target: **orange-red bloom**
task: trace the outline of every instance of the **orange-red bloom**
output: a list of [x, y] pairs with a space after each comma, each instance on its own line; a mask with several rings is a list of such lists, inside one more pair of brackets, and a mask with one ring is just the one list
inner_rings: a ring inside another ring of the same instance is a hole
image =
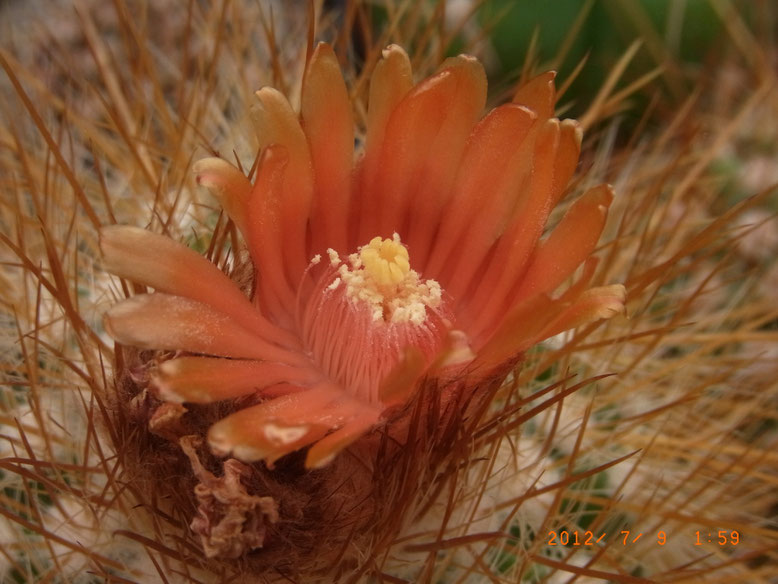
[[254, 394], [262, 400], [217, 422], [207, 434], [213, 452], [250, 461], [263, 459], [269, 462], [308, 445], [307, 466], [321, 466], [381, 421], [388, 408], [407, 402], [425, 378], [466, 378], [474, 384], [540, 340], [586, 322], [611, 316], [623, 309], [623, 286], [588, 288], [594, 264], [588, 261], [579, 280], [558, 297], [550, 296], [591, 254], [601, 234], [612, 195], [608, 186], [593, 188], [574, 203], [549, 237], [539, 241], [549, 214], [559, 200], [577, 164], [582, 133], [575, 121], [553, 119], [553, 74], [544, 74], [520, 89], [513, 101], [481, 116], [486, 100], [486, 76], [478, 61], [465, 55], [446, 61], [435, 75], [414, 86], [407, 54], [397, 46], [387, 48], [371, 79], [365, 149], [355, 157], [352, 106], [333, 50], [324, 43], [315, 50], [305, 73], [299, 116], [280, 92], [268, 87], [259, 91], [258, 129], [262, 151], [253, 185], [234, 165], [214, 157], [195, 164], [198, 181], [216, 194], [244, 237], [256, 270], [254, 292], [250, 299], [211, 262], [171, 239], [132, 227], [116, 226], [102, 230], [101, 245], [109, 271], [157, 290], [122, 301], [106, 314], [106, 329], [119, 342], [143, 348], [179, 350], [184, 355], [162, 362], [152, 379], [160, 397], [169, 401], [207, 403]]

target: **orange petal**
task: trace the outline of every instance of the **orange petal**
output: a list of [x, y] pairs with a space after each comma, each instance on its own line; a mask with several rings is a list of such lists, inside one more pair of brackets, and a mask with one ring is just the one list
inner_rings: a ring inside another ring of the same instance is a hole
[[477, 307], [486, 298], [490, 299], [489, 308], [479, 314], [479, 327], [474, 334], [489, 330], [504, 309], [503, 298], [510, 304], [515, 303], [515, 296], [511, 291], [516, 288], [517, 279], [522, 277], [525, 266], [542, 231], [549, 214], [564, 192], [578, 162], [582, 133], [577, 122], [570, 120], [559, 121], [553, 118], [545, 123], [544, 132], [539, 135], [529, 196], [518, 206], [511, 219], [512, 224], [508, 229], [495, 250], [490, 267], [484, 275], [480, 288], [471, 302]]
[[557, 149], [551, 199], [551, 206], [557, 205], [575, 171], [578, 164], [580, 154], [582, 137], [582, 129], [577, 121], [568, 119], [561, 122], [558, 148]]
[[552, 206], [552, 188], [560, 129], [559, 120], [551, 119], [543, 124], [537, 136], [533, 151], [532, 170], [529, 182], [524, 187], [525, 192], [519, 197], [508, 226], [493, 251], [487, 268], [484, 272], [474, 295], [468, 299], [465, 311], [473, 327], [470, 331], [476, 336], [489, 333], [513, 302], [512, 292], [525, 269], [530, 256], [542, 233]]
[[173, 402], [209, 403], [253, 393], [260, 389], [281, 383], [300, 384], [312, 383], [317, 377], [312, 369], [300, 367], [292, 367], [283, 364], [264, 361], [210, 358], [206, 357], [180, 357], [163, 362], [152, 377], [152, 382], [162, 399]]
[[526, 106], [537, 114], [539, 118], [551, 118], [554, 113], [554, 107], [556, 98], [554, 82], [556, 75], [556, 71], [548, 71], [537, 76], [518, 88], [512, 101], [517, 104]]
[[427, 368], [427, 361], [420, 350], [412, 346], [406, 348], [405, 353], [402, 359], [382, 382], [378, 392], [378, 398], [385, 407], [405, 402], [416, 388], [418, 380]]
[[335, 457], [339, 453], [360, 438], [374, 426], [378, 420], [380, 413], [378, 409], [365, 409], [365, 412], [346, 424], [341, 428], [321, 439], [311, 447], [307, 454], [305, 464], [306, 468], [322, 468], [331, 462]]
[[612, 285], [589, 289], [584, 292], [576, 299], [574, 303], [562, 312], [540, 332], [538, 340], [542, 340], [563, 332], [598, 320], [611, 318], [616, 315], [624, 312], [624, 305], [626, 294], [624, 285]]
[[260, 297], [279, 322], [291, 321], [296, 299], [293, 289], [286, 277], [284, 252], [293, 235], [286, 230], [282, 217], [282, 202], [285, 195], [285, 177], [288, 172], [288, 157], [284, 147], [277, 145], [266, 147], [261, 158], [257, 172], [257, 177], [248, 206], [247, 223], [247, 238], [250, 251], [258, 270], [258, 285], [262, 292]]
[[307, 141], [296, 114], [284, 96], [274, 88], [266, 87], [256, 93], [260, 104], [252, 111], [261, 149], [276, 145], [283, 146], [288, 157], [288, 169], [283, 178], [279, 220], [283, 222], [285, 238], [283, 253], [286, 274], [290, 282], [296, 285], [313, 254], [306, 247], [308, 224], [312, 206], [314, 181], [311, 158]]
[[232, 317], [265, 339], [291, 347], [299, 347], [299, 342], [292, 335], [270, 323], [253, 307], [248, 299], [230, 279], [212, 263], [191, 249], [169, 238], [133, 226], [109, 226], [100, 230], [100, 246], [106, 269], [117, 276], [154, 288], [158, 291], [185, 297], [206, 304], [223, 313]]
[[482, 369], [484, 373], [488, 373], [490, 369], [507, 361], [537, 343], [541, 332], [548, 326], [549, 322], [558, 311], [558, 303], [551, 299], [546, 295], [539, 295], [515, 307], [505, 315], [498, 329], [478, 351], [473, 365]]
[[460, 166], [453, 197], [443, 216], [430, 260], [423, 270], [425, 276], [441, 280], [446, 290], [456, 298], [463, 294], [475, 270], [480, 266], [485, 254], [504, 228], [507, 218], [521, 195], [521, 188], [531, 170], [533, 141], [528, 134], [536, 118], [534, 114], [525, 108], [513, 105], [506, 105], [497, 108], [480, 121], [472, 133]]
[[612, 188], [608, 185], [601, 185], [588, 191], [573, 204], [551, 234], [537, 249], [515, 296], [517, 300], [521, 298], [552, 291], [571, 275], [576, 268], [591, 254], [597, 244], [605, 224], [608, 209], [613, 197]]
[[308, 361], [299, 353], [287, 351], [269, 343], [242, 326], [229, 316], [197, 301], [161, 293], [138, 295], [116, 304], [104, 316], [104, 328], [117, 342], [145, 349], [179, 350], [225, 357], [253, 359], [263, 359], [285, 363], [306, 366]]
[[222, 159], [212, 157], [197, 161], [193, 166], [197, 182], [210, 190], [213, 195], [217, 198], [222, 206], [241, 232], [245, 234], [245, 227], [246, 205], [251, 189], [251, 183], [238, 168]]
[[336, 57], [331, 47], [321, 42], [312, 55], [304, 77], [301, 99], [301, 112], [314, 170], [316, 195], [314, 201], [312, 232], [314, 253], [322, 253], [328, 248], [346, 250], [346, 238], [354, 144], [354, 129], [351, 105], [345, 83]]
[[313, 388], [285, 395], [239, 411], [214, 424], [208, 432], [209, 445], [215, 453], [222, 456], [232, 453], [235, 457], [245, 461], [255, 461], [263, 458], [271, 462], [288, 453], [308, 445], [324, 436], [330, 430], [340, 426], [355, 413], [355, 408], [342, 407], [343, 391], [333, 385], [321, 385]]
[[407, 53], [397, 45], [390, 45], [382, 53], [383, 58], [377, 64], [371, 78], [369, 95], [366, 143], [366, 158], [380, 149], [386, 130], [386, 126], [393, 111], [413, 86], [411, 66]]
[[445, 344], [430, 367], [431, 371], [439, 376], [449, 371], [459, 372], [463, 366], [473, 361], [476, 356], [472, 349], [469, 337], [464, 331], [453, 329], [448, 332]]
[[486, 75], [480, 62], [472, 57], [462, 55], [447, 59], [441, 66], [442, 71], [448, 71], [453, 74], [456, 85], [452, 90], [455, 100], [445, 113], [447, 116], [426, 153], [425, 166], [416, 178], [415, 195], [410, 198], [409, 222], [406, 234], [407, 243], [413, 251], [415, 260], [422, 266], [426, 263], [434, 238], [434, 227], [441, 217], [443, 208], [451, 200], [457, 175], [469, 137], [485, 106], [487, 87]]
[[565, 331], [601, 319], [610, 318], [624, 311], [625, 289], [621, 284], [588, 289], [571, 301], [553, 300], [544, 294], [539, 294], [516, 306], [507, 315], [498, 330], [479, 352], [475, 363], [486, 371], [504, 362], [543, 340]]
[[419, 246], [434, 227], [428, 222], [433, 209], [438, 209], [450, 196], [450, 185], [454, 179], [454, 173], [468, 136], [485, 102], [485, 75], [477, 61], [463, 59], [458, 67], [450, 67], [416, 86], [395, 109], [388, 123], [378, 165], [373, 176], [364, 175], [359, 241], [367, 241], [377, 235], [388, 237], [394, 232], [402, 233], [410, 205], [414, 207], [413, 217], [424, 226], [423, 234], [417, 229], [412, 236], [404, 237], [413, 248], [414, 257], [425, 254]]
[[[383, 58], [378, 62], [371, 77], [367, 119], [367, 126], [364, 155], [359, 164], [358, 177], [361, 193], [367, 193], [371, 189], [378, 168], [381, 163], [381, 151], [390, 117], [398, 105], [413, 87], [411, 66], [408, 56], [402, 48], [396, 45], [391, 45], [381, 53]], [[375, 202], [364, 196], [352, 200], [352, 217], [359, 218], [363, 213], [368, 213]], [[364, 235], [357, 233], [350, 234], [352, 238], [348, 243], [348, 249], [352, 249], [365, 242], [358, 239]]]

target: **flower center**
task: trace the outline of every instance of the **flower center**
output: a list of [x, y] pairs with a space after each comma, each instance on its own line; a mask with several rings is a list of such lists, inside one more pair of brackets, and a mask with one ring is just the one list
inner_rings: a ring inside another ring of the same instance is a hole
[[399, 284], [405, 280], [410, 271], [409, 255], [407, 249], [399, 242], [399, 236], [395, 233], [395, 240], [383, 239], [376, 237], [371, 240], [368, 245], [362, 247], [359, 254], [362, 263], [371, 280], [379, 286], [386, 287]]
[[337, 267], [338, 277], [333, 281], [331, 290], [337, 288], [341, 283], [345, 284], [346, 297], [357, 305], [361, 304], [370, 310], [373, 320], [395, 323], [409, 323], [420, 325], [426, 320], [428, 309], [435, 309], [440, 305], [442, 292], [439, 284], [433, 280], [422, 280], [417, 272], [410, 268], [408, 251], [395, 233], [392, 239], [373, 238], [367, 245], [361, 247], [357, 253], [349, 255], [348, 262], [341, 262], [335, 250], [328, 250], [332, 266]]
[[445, 306], [440, 285], [435, 280], [425, 280], [410, 267], [409, 252], [396, 233], [391, 239], [375, 238], [344, 259], [334, 250], [328, 249], [329, 264], [318, 266], [319, 258], [314, 259], [312, 268], [317, 272], [317, 284], [306, 304], [303, 322], [305, 342], [314, 359], [328, 376], [342, 385], [351, 393], [373, 402], [377, 400], [379, 386], [388, 374], [399, 364], [410, 346], [417, 349], [430, 361], [435, 358], [452, 326], [450, 312]]

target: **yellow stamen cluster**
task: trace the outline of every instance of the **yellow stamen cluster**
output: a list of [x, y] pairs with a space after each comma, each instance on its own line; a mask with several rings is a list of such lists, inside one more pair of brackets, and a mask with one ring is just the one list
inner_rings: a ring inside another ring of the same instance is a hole
[[417, 272], [410, 268], [409, 254], [396, 232], [391, 240], [374, 237], [367, 245], [360, 247], [358, 253], [349, 255], [347, 263], [341, 263], [339, 256], [332, 250], [328, 250], [332, 266], [338, 266], [338, 276], [328, 288], [333, 291], [342, 283], [346, 285], [346, 296], [353, 302], [366, 304], [372, 312], [373, 320], [397, 323], [409, 322], [419, 326], [425, 321], [427, 307], [434, 308], [440, 305], [442, 292], [439, 284], [433, 280], [422, 280]]
[[409, 255], [407, 249], [398, 240], [382, 239], [376, 236], [368, 244], [360, 249], [360, 258], [366, 271], [377, 284], [383, 286], [396, 285], [403, 281], [410, 270]]

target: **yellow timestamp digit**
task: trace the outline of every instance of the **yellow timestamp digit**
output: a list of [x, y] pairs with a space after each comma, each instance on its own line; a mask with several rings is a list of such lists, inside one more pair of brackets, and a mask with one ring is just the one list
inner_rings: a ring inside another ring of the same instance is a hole
[[657, 534], [657, 543], [662, 546], [665, 545], [667, 539], [666, 534], [664, 531], [659, 531]]

